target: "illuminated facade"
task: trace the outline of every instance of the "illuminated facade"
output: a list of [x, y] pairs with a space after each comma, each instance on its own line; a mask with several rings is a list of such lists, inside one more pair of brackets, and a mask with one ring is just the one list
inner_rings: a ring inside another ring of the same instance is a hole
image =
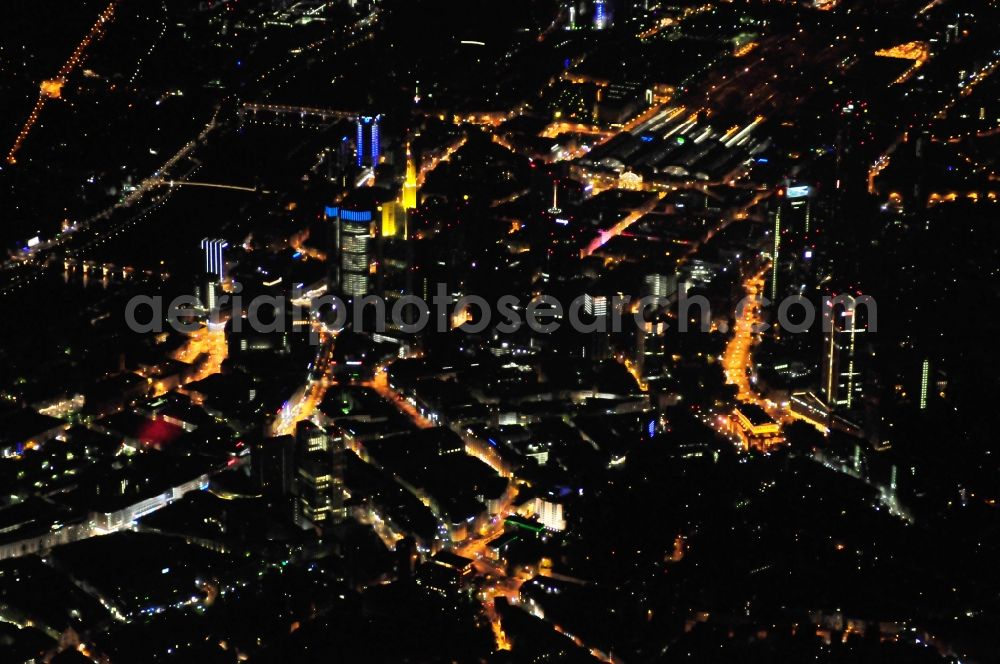
[[624, 171], [619, 177], [619, 184], [620, 188], [637, 191], [643, 190], [643, 180], [642, 175], [632, 171]]
[[925, 359], [922, 365], [919, 406], [920, 410], [926, 410], [928, 401], [929, 382], [930, 374], [930, 364], [929, 360]]
[[651, 320], [644, 320], [636, 333], [636, 356], [634, 365], [640, 384], [654, 372], [661, 371], [667, 350], [666, 341], [666, 334], [669, 329], [669, 322], [663, 315], [657, 315]]
[[381, 115], [373, 116], [359, 116], [356, 122], [356, 162], [358, 167], [373, 167], [378, 164], [381, 153], [381, 142], [380, 131]]
[[609, 12], [607, 6], [606, 0], [596, 0], [594, 6], [594, 28], [598, 30], [603, 30], [609, 25]]
[[214, 274], [222, 281], [225, 277], [225, 271], [224, 250], [229, 246], [225, 240], [219, 239], [204, 238], [201, 242], [201, 247], [205, 253], [205, 273]]
[[189, 492], [208, 490], [210, 475], [204, 474], [193, 479], [179, 483], [151, 496], [137, 487], [136, 502], [121, 500], [122, 505], [112, 511], [92, 511], [83, 519], [79, 519], [72, 523], [56, 524], [48, 528], [39, 528], [33, 518], [27, 518], [14, 529], [10, 529], [4, 541], [0, 545], [0, 560], [4, 560], [47, 551], [55, 547], [114, 532], [135, 528], [137, 520], [179, 500]]
[[328, 452], [317, 452], [306, 453], [298, 464], [296, 480], [298, 491], [297, 509], [295, 514], [297, 523], [304, 528], [319, 527], [342, 520], [346, 514], [343, 507], [343, 493], [338, 471], [334, 462], [334, 456]]
[[333, 207], [327, 207], [325, 211], [326, 217], [336, 225], [335, 242], [339, 257], [336, 263], [337, 269], [335, 280], [344, 295], [351, 298], [366, 295], [370, 289], [370, 277], [372, 270], [372, 229], [373, 215], [370, 210], [355, 210]]
[[782, 210], [780, 206], [774, 214], [773, 219], [774, 223], [773, 230], [772, 269], [772, 277], [770, 297], [772, 301], [777, 300], [778, 287], [780, 272], [780, 258]]
[[832, 301], [827, 301], [824, 306], [823, 317], [825, 333], [821, 372], [820, 395], [829, 408], [843, 408], [850, 409], [858, 406], [863, 395], [863, 384], [861, 379], [860, 362], [862, 358], [859, 335], [864, 333], [867, 328], [860, 316], [861, 309], [850, 306], [837, 305]]
[[394, 237], [405, 233], [406, 221], [406, 211], [400, 202], [396, 201], [388, 201], [378, 207], [380, 226], [380, 235], [383, 237]]
[[382, 203], [378, 208], [380, 227], [380, 236], [386, 238], [401, 238], [406, 239], [408, 235], [408, 228], [409, 212], [417, 208], [418, 190], [418, 183], [417, 170], [412, 155], [409, 144], [407, 144], [406, 153], [406, 167], [405, 178], [399, 199]]
[[296, 425], [296, 438], [298, 447], [300, 453], [308, 453], [327, 452], [329, 449], [329, 438], [324, 430], [310, 420], [303, 420]]
[[544, 499], [540, 497], [536, 497], [533, 502], [533, 512], [540, 522], [546, 529], [556, 531], [564, 531], [567, 526], [563, 511], [563, 506], [561, 502]]
[[789, 186], [778, 202], [777, 208], [772, 214], [773, 225], [772, 270], [769, 298], [775, 302], [788, 293], [781, 288], [787, 289], [787, 285], [781, 283], [785, 278], [790, 277], [793, 270], [794, 255], [806, 245], [806, 241], [813, 229], [812, 188], [808, 186]]
[[408, 143], [406, 151], [406, 171], [402, 195], [402, 205], [405, 210], [412, 210], [417, 208], [418, 190], [417, 173], [416, 166]]
[[670, 297], [676, 294], [678, 290], [678, 278], [676, 274], [664, 274], [655, 273], [646, 275], [643, 279], [644, 289], [644, 295], [649, 295], [655, 297], [658, 305], [664, 302]]
[[745, 450], [754, 449], [765, 452], [785, 442], [779, 425], [760, 407], [752, 404], [741, 404], [734, 409], [731, 418], [734, 425], [734, 430]]
[[791, 395], [789, 408], [791, 415], [797, 419], [808, 423], [824, 433], [830, 429], [831, 421], [831, 413], [825, 402], [812, 392], [798, 392]]
[[584, 311], [589, 315], [597, 317], [602, 317], [607, 316], [608, 312], [609, 298], [605, 295], [596, 295], [584, 294]]
[[788, 202], [790, 222], [788, 226], [791, 231], [801, 235], [808, 235], [812, 230], [812, 217], [811, 188], [803, 186], [801, 187], [791, 187], [787, 190], [786, 197]]
[[222, 288], [218, 278], [214, 273], [207, 273], [196, 283], [195, 290], [195, 297], [199, 301], [206, 312], [214, 312], [218, 306]]

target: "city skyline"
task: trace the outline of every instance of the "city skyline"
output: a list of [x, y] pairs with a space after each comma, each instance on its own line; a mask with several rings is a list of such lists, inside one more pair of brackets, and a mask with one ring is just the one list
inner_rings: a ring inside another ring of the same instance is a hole
[[996, 625], [1000, 452], [988, 414], [1000, 396], [993, 312], [1000, 303], [1000, 253], [992, 231], [1000, 203], [1000, 49], [993, 34], [1000, 8], [994, 0], [522, 0], [480, 7], [433, 0], [79, 0], [12, 0], [0, 32], [0, 119], [1, 301], [0, 422], [0, 662], [120, 664], [278, 662], [847, 662], [977, 664], [1000, 662]]

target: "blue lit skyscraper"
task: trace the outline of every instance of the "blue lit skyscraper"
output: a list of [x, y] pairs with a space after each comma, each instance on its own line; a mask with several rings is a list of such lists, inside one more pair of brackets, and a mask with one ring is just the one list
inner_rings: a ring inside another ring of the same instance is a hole
[[598, 30], [602, 30], [608, 25], [608, 14], [606, 4], [606, 0], [596, 0], [594, 7], [594, 27]]
[[356, 158], [358, 166], [362, 166], [364, 158], [364, 124], [362, 118], [359, 117], [356, 123], [356, 137], [355, 141], [356, 149]]
[[368, 166], [372, 167], [377, 166], [381, 151], [380, 127], [381, 115], [373, 116], [359, 116], [356, 122], [356, 160], [359, 167]]

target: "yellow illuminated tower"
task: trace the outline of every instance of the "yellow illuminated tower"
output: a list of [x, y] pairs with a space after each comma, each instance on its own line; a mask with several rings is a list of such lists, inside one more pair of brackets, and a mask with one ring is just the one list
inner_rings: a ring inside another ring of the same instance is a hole
[[399, 225], [401, 221], [405, 224], [405, 220], [402, 219], [406, 213], [399, 202], [394, 200], [385, 203], [379, 206], [379, 210], [381, 214], [381, 230], [380, 235], [387, 237], [395, 237], [399, 230]]
[[405, 210], [409, 210], [416, 209], [418, 188], [416, 167], [412, 155], [409, 143], [408, 142], [406, 152], [406, 172], [402, 195], [402, 205]]

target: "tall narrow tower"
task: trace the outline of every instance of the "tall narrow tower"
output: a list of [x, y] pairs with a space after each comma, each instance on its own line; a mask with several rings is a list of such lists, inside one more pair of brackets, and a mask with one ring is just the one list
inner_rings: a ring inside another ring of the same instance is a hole
[[924, 359], [922, 366], [919, 404], [920, 410], [927, 410], [928, 396], [930, 376], [930, 363], [929, 359]]
[[409, 142], [406, 149], [406, 170], [402, 196], [402, 205], [405, 210], [409, 210], [416, 209], [418, 193], [417, 174], [416, 166], [412, 154]]
[[225, 277], [225, 269], [224, 250], [228, 247], [228, 243], [223, 239], [204, 238], [201, 242], [201, 247], [205, 253], [205, 272], [216, 275], [222, 281]]
[[381, 114], [372, 116], [359, 116], [356, 121], [356, 162], [358, 167], [374, 167], [378, 165], [381, 152], [381, 143], [380, 130]]
[[778, 282], [780, 270], [780, 246], [782, 214], [782, 209], [780, 205], [773, 215], [774, 219], [773, 234], [772, 265], [772, 276], [770, 298], [774, 303], [778, 298]]
[[821, 395], [829, 408], [843, 408], [850, 409], [858, 406], [863, 395], [862, 368], [865, 358], [862, 335], [867, 332], [867, 322], [861, 314], [862, 309], [851, 306], [838, 306], [828, 300], [824, 305], [824, 319], [825, 335], [821, 372]]
[[340, 284], [342, 293], [350, 298], [360, 297], [368, 293], [370, 289], [371, 259], [371, 225], [373, 216], [370, 210], [350, 210], [342, 207], [339, 211], [340, 237]]
[[552, 207], [547, 211], [551, 214], [556, 215], [561, 213], [562, 211], [558, 204], [558, 181], [553, 181], [553, 188]]
[[596, 0], [594, 6], [594, 28], [598, 30], [602, 30], [606, 28], [609, 22], [608, 9], [606, 5], [606, 0]]

